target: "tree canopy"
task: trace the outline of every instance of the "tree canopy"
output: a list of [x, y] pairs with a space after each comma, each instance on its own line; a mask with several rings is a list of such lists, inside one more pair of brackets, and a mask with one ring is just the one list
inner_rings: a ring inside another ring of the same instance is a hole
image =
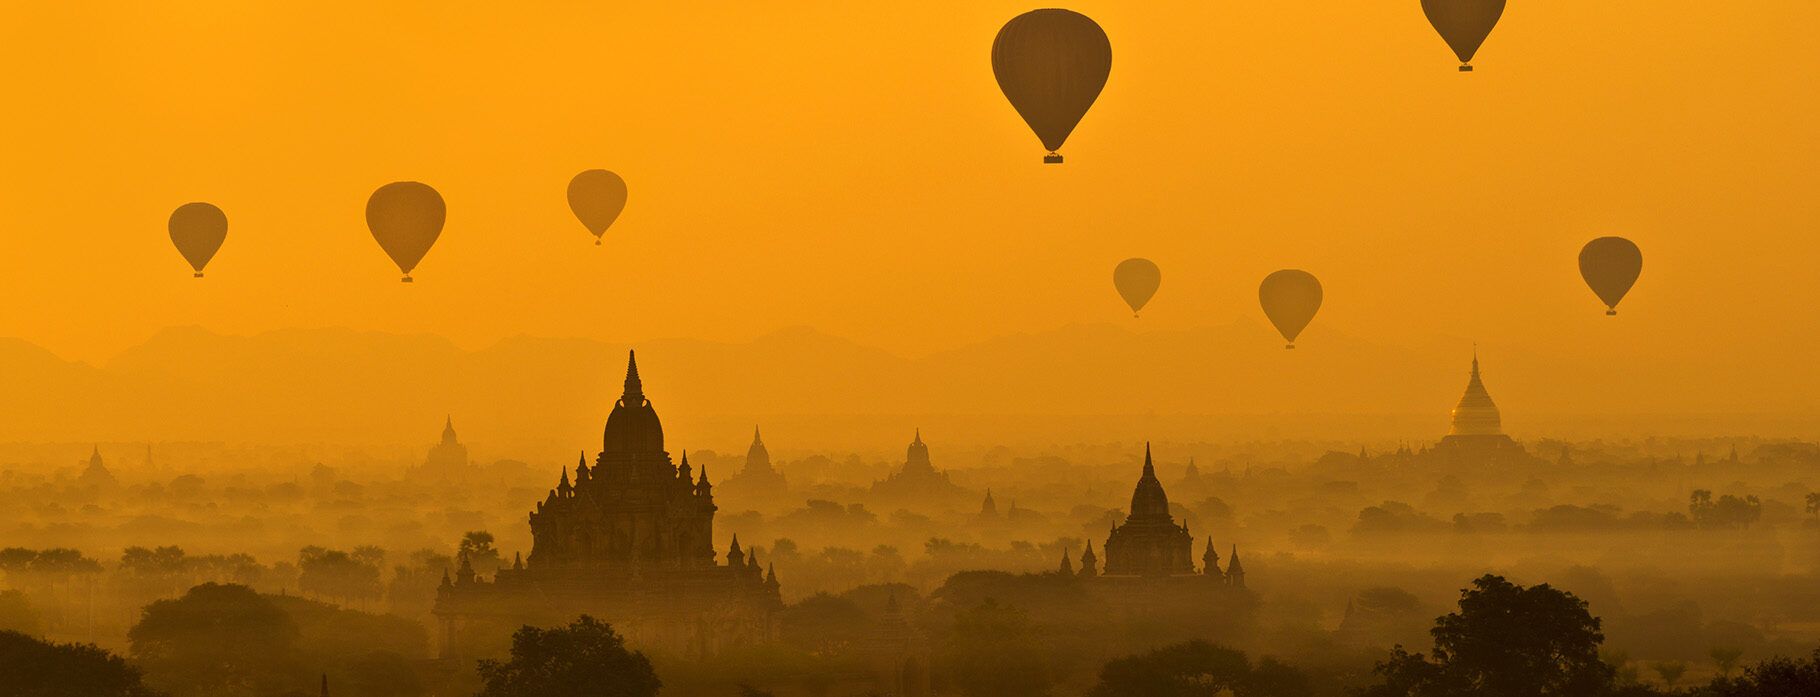
[[1462, 592], [1458, 611], [1439, 618], [1431, 632], [1435, 643], [1430, 658], [1396, 647], [1390, 660], [1379, 664], [1376, 670], [1387, 682], [1362, 692], [1368, 697], [1436, 697], [1471, 694], [1517, 697], [1543, 697], [1598, 694], [1611, 688], [1615, 670], [1598, 657], [1603, 637], [1600, 620], [1589, 613], [1586, 602], [1569, 593], [1543, 584], [1525, 588], [1488, 573]]
[[0, 631], [0, 686], [6, 694], [29, 695], [36, 697], [161, 697], [161, 694], [142, 685], [140, 672], [120, 657], [92, 645], [47, 643], [17, 632]]
[[481, 660], [478, 669], [485, 686], [478, 697], [654, 697], [662, 685], [649, 661], [642, 653], [626, 649], [623, 638], [605, 623], [585, 615], [564, 628], [547, 629], [525, 626], [514, 634], [509, 661]]
[[1023, 609], [998, 603], [995, 599], [987, 598], [976, 607], [955, 611], [954, 624], [942, 657], [947, 665], [949, 675], [960, 692], [968, 697], [1033, 697], [1047, 694], [1054, 679], [1040, 646], [1036, 641], [1027, 614]]
[[291, 616], [268, 599], [245, 586], [208, 583], [193, 587], [181, 598], [160, 600], [145, 607], [140, 621], [128, 633], [133, 655], [162, 688], [200, 691], [232, 685], [266, 686], [275, 689], [292, 686], [295, 677], [285, 664], [299, 636], [299, 628]]

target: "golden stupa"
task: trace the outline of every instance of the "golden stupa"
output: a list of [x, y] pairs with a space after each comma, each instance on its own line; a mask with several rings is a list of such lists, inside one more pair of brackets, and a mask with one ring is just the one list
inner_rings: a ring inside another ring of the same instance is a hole
[[1475, 351], [1469, 382], [1464, 393], [1452, 413], [1450, 436], [1502, 436], [1500, 414], [1498, 409], [1482, 383], [1478, 360]]
[[1475, 350], [1469, 381], [1463, 394], [1451, 414], [1451, 429], [1435, 448], [1435, 454], [1459, 465], [1502, 466], [1515, 466], [1529, 459], [1521, 445], [1503, 433], [1500, 412], [1482, 382], [1478, 359]]

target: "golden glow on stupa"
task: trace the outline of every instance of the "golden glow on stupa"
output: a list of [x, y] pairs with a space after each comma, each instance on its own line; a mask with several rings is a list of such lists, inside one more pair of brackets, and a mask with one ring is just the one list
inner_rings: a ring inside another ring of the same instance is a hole
[[1475, 350], [1469, 382], [1459, 402], [1452, 412], [1452, 425], [1449, 436], [1487, 436], [1502, 435], [1499, 411], [1481, 381], [1478, 359]]

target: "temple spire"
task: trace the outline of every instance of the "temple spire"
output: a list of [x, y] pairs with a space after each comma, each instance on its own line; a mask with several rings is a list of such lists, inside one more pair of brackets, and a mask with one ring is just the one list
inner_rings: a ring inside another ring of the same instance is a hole
[[624, 387], [624, 392], [621, 399], [624, 404], [629, 407], [643, 406], [645, 399], [642, 390], [642, 384], [637, 369], [635, 357], [635, 351], [629, 351], [628, 366]]
[[1146, 455], [1143, 469], [1142, 476], [1154, 478], [1155, 475], [1151, 453], [1151, 446], [1149, 442], [1146, 443]]

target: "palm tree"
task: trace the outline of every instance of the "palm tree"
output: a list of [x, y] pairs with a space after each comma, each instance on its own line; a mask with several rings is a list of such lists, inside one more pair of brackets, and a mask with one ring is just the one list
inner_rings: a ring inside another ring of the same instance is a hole
[[1729, 677], [1730, 673], [1737, 663], [1742, 654], [1742, 649], [1715, 647], [1709, 650], [1709, 654], [1719, 671], [1721, 677]]
[[1682, 661], [1658, 662], [1652, 664], [1653, 670], [1659, 675], [1665, 686], [1672, 687], [1686, 671], [1687, 667], [1686, 663]]

